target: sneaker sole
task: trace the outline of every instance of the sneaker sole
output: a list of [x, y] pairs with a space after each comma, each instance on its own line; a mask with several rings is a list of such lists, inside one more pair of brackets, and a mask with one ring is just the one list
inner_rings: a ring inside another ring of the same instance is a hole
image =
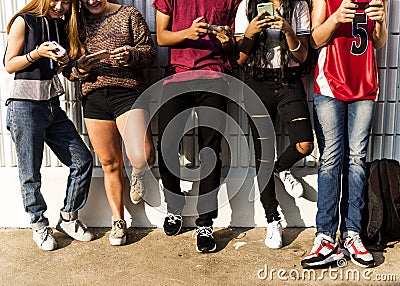
[[114, 246], [118, 246], [123, 245], [126, 243], [126, 236], [122, 238], [113, 238], [109, 237], [109, 241], [110, 245]]
[[278, 249], [282, 248], [282, 244], [278, 245], [270, 245], [265, 242], [265, 246], [271, 249]]
[[131, 202], [135, 205], [136, 205], [143, 201], [142, 197], [140, 200], [133, 200], [131, 197]]
[[323, 266], [339, 260], [345, 257], [343, 253], [339, 253], [341, 254], [333, 254], [321, 261], [314, 262], [310, 263], [305, 262], [301, 262], [302, 267], [305, 268], [310, 268], [314, 267]]
[[58, 246], [57, 245], [56, 241], [55, 243], [56, 244], [51, 247], [43, 247], [43, 245], [38, 244], [35, 240], [34, 241], [37, 245], [39, 249], [46, 251], [51, 251], [56, 250]]
[[196, 251], [200, 253], [208, 253], [215, 252], [217, 247], [216, 244], [215, 244], [213, 248], [209, 250], [203, 251], [199, 250], [197, 246], [196, 247]]

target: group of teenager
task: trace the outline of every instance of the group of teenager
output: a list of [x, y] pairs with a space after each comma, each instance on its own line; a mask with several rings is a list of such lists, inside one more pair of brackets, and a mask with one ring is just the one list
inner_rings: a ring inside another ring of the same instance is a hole
[[[228, 54], [234, 52], [236, 61], [244, 69], [244, 81], [258, 96], [274, 123], [278, 114], [286, 125], [291, 143], [274, 162], [272, 176], [263, 165], [272, 163], [262, 157], [263, 133], [255, 122], [268, 114], [248, 116], [253, 138], [260, 197], [268, 224], [265, 245], [270, 248], [282, 248], [282, 229], [275, 190], [275, 175], [281, 179], [287, 191], [294, 197], [302, 196], [301, 183], [291, 174], [290, 169], [295, 163], [310, 154], [314, 148], [311, 118], [302, 81], [302, 65], [308, 57], [309, 45], [319, 50], [315, 72], [313, 105], [314, 123], [320, 154], [320, 164], [318, 172], [317, 232], [311, 252], [302, 261], [302, 267], [321, 267], [347, 256], [358, 266], [369, 267], [374, 265], [373, 257], [364, 246], [360, 238], [364, 191], [366, 181], [365, 166], [367, 147], [378, 89], [375, 50], [383, 46], [387, 38], [387, 1], [372, 0], [367, 7], [348, 0], [312, 0], [312, 11], [305, 0], [272, 0], [275, 14], [267, 16], [258, 12], [256, 5], [266, 0], [154, 0], [153, 6], [156, 10], [156, 33], [158, 45], [171, 47], [163, 88], [163, 102], [158, 113], [158, 164], [167, 207], [163, 228], [166, 235], [178, 235], [182, 226], [182, 213], [186, 200], [180, 186], [178, 148], [170, 136], [163, 136], [173, 119], [194, 107], [207, 107], [226, 113], [228, 84], [222, 74], [233, 74]], [[151, 66], [156, 57], [156, 51], [145, 19], [136, 8], [117, 4], [106, 0], [32, 0], [13, 17], [6, 28], [9, 35], [5, 59], [6, 71], [15, 74], [14, 84], [8, 100], [7, 125], [16, 147], [21, 188], [25, 210], [30, 214], [34, 240], [42, 250], [54, 250], [57, 245], [44, 213], [47, 207], [40, 190], [41, 184], [40, 166], [45, 142], [70, 171], [64, 203], [56, 229], [79, 241], [90, 241], [95, 237], [78, 218], [78, 212], [87, 201], [93, 165], [91, 153], [60, 106], [59, 96], [64, 92], [56, 74], [62, 72], [67, 79], [79, 82], [84, 118], [90, 141], [104, 172], [104, 184], [113, 217], [109, 240], [111, 245], [126, 244], [127, 227], [124, 217], [124, 158], [122, 143], [126, 146], [126, 154], [132, 166], [130, 196], [133, 203], [140, 203], [144, 190], [144, 173], [155, 163], [155, 154], [149, 122], [148, 102], [140, 96], [147, 87], [143, 72], [144, 68]], [[208, 127], [209, 118], [199, 115], [199, 149], [210, 148], [215, 159], [208, 173], [200, 178], [196, 225], [197, 251], [205, 253], [217, 250], [213, 234], [213, 220], [218, 216], [217, 197], [221, 174], [220, 152], [224, 119], [216, 121], [221, 129]], [[109, 50], [109, 58], [101, 59], [87, 55], [105, 49]], [[206, 165], [210, 160], [210, 152], [200, 152], [201, 165]], [[191, 71], [201, 71], [202, 89], [193, 88], [198, 78]], [[184, 135], [185, 120], [177, 120], [176, 133]], [[57, 53], [53, 40], [67, 49], [66, 53]], [[339, 227], [340, 235], [335, 239]]]

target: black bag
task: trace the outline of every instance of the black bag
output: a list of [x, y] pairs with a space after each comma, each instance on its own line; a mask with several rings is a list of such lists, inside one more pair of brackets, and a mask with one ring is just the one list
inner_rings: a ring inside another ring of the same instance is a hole
[[376, 248], [381, 249], [385, 247], [387, 242], [400, 240], [400, 167], [398, 161], [386, 159], [382, 159], [373, 161], [368, 169], [367, 175], [368, 181], [366, 196], [366, 203], [363, 216], [364, 222], [363, 224], [364, 228], [363, 238], [365, 239], [366, 244], [375, 245]]

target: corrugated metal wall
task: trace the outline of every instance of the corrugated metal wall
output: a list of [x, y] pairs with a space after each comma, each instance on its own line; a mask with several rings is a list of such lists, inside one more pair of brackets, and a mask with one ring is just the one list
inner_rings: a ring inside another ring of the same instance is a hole
[[[400, 40], [400, 0], [389, 0], [389, 38], [387, 44], [377, 52], [380, 82], [380, 95], [378, 100], [374, 125], [371, 136], [368, 159], [369, 161], [379, 158], [392, 158], [400, 161], [400, 86]], [[0, 167], [10, 167], [16, 165], [16, 160], [11, 139], [9, 134], [5, 127], [5, 117], [6, 113], [5, 100], [9, 92], [12, 76], [6, 73], [2, 65], [0, 71], [0, 95], [2, 100], [0, 107]], [[77, 128], [87, 144], [90, 145], [83, 121], [80, 103], [76, 100], [74, 84], [65, 80], [66, 95], [62, 99], [62, 104], [68, 115], [75, 123]], [[12, 15], [29, 1], [23, 0], [1, 0], [0, 5], [0, 55], [4, 54], [7, 39], [6, 34], [6, 25]], [[125, 0], [116, 2], [128, 5], [133, 5], [141, 10], [147, 21], [155, 43], [155, 11], [151, 6], [152, 0], [133, 1]], [[168, 48], [157, 47], [158, 51], [158, 58], [152, 67], [145, 72], [150, 83], [159, 80], [163, 74], [163, 68], [168, 60]], [[191, 133], [186, 136], [183, 148], [187, 158], [197, 164], [195, 153], [192, 147], [197, 133]], [[244, 133], [248, 134], [245, 114], [241, 113], [235, 105], [231, 104], [229, 108], [229, 114], [244, 126]], [[284, 148], [288, 141], [284, 128], [280, 125], [277, 130], [277, 147], [278, 153]], [[231, 146], [234, 167], [241, 167], [242, 146]], [[50, 151], [46, 148], [43, 166], [52, 167], [61, 165]], [[305, 165], [312, 167], [316, 167], [317, 150], [314, 154], [299, 164], [300, 166]], [[234, 127], [227, 126], [227, 133], [231, 136], [236, 137], [240, 134]], [[312, 85], [310, 79], [305, 79], [308, 93], [312, 95]], [[157, 133], [155, 120], [152, 125], [155, 139]], [[224, 147], [222, 157], [227, 158], [228, 149]], [[240, 71], [236, 69], [235, 74], [240, 78]], [[240, 142], [238, 137], [232, 142]], [[308, 103], [312, 105], [311, 96]], [[96, 160], [97, 166], [101, 165]]]

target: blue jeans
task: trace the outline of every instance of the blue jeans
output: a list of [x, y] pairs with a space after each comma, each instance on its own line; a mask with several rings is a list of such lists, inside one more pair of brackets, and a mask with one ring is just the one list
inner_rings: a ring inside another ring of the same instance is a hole
[[347, 231], [361, 232], [361, 221], [364, 204], [364, 191], [366, 184], [365, 163], [371, 126], [374, 113], [375, 103], [370, 100], [365, 100], [350, 102], [346, 102], [322, 95], [316, 94], [314, 98], [314, 120], [320, 155], [320, 167], [318, 171], [318, 198], [317, 205], [318, 209], [316, 218], [317, 232], [327, 235], [335, 239], [339, 221], [339, 212], [341, 220], [340, 229], [342, 234]]
[[70, 173], [68, 177], [66, 195], [64, 202], [64, 207], [60, 210], [64, 217], [76, 218], [78, 210], [82, 208], [86, 202], [89, 190], [93, 165], [91, 153], [83, 142], [73, 124], [67, 117], [65, 113], [60, 107], [59, 97], [56, 97], [46, 101], [29, 101], [13, 100], [9, 101], [7, 113], [7, 127], [15, 144], [18, 161], [19, 176], [24, 207], [26, 212], [30, 213], [32, 228], [37, 229], [49, 225], [44, 213], [48, 208], [41, 193], [41, 175], [40, 170], [43, 156], [44, 142], [48, 145], [62, 163], [70, 168]]

